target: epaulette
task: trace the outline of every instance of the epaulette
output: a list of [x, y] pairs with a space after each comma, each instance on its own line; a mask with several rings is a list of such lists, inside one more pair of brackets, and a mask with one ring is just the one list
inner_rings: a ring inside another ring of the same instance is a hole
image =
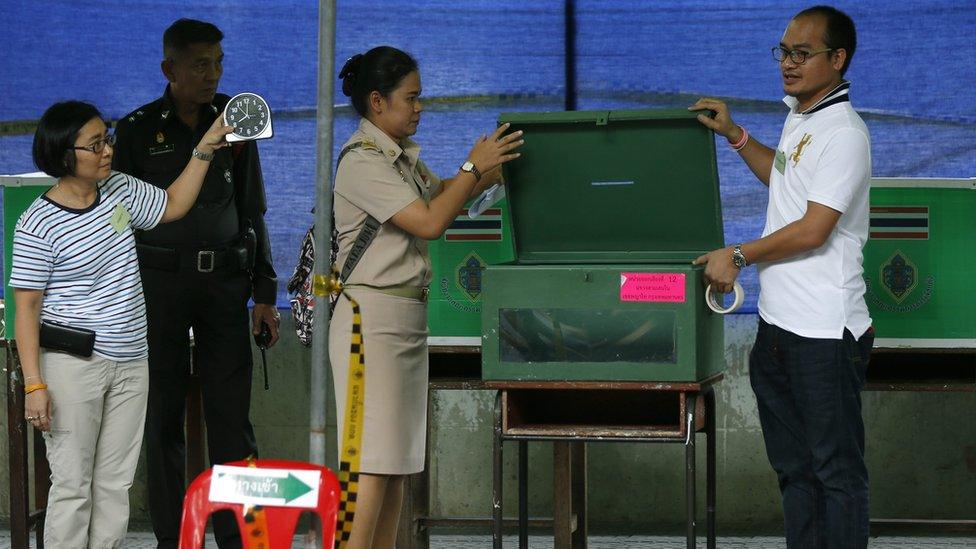
[[154, 102], [145, 105], [130, 113], [123, 117], [121, 120], [125, 120], [128, 124], [138, 124], [147, 119], [149, 112], [153, 110]]
[[360, 143], [360, 147], [365, 150], [368, 150], [382, 152], [382, 150], [376, 143], [374, 138], [370, 137], [365, 137]]
[[386, 157], [388, 161], [394, 161], [399, 156], [400, 151], [392, 147], [385, 149], [378, 144], [372, 136], [366, 136], [360, 141], [351, 145], [352, 148], [358, 148], [367, 151], [376, 152]]

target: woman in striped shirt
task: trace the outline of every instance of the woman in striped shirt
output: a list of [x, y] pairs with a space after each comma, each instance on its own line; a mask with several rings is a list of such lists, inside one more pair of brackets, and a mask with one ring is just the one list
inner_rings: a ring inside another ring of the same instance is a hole
[[[87, 103], [71, 101], [54, 104], [43, 114], [33, 139], [33, 157], [38, 168], [59, 181], [30, 205], [19, 219], [15, 228], [10, 286], [14, 288], [16, 341], [26, 385], [25, 417], [30, 424], [44, 432], [51, 475], [44, 536], [45, 544], [55, 547], [119, 547], [124, 539], [129, 514], [128, 491], [133, 479], [141, 445], [148, 387], [147, 347], [145, 311], [133, 230], [153, 228], [158, 223], [177, 220], [188, 212], [197, 196], [215, 149], [228, 145], [224, 138], [233, 129], [222, 125], [220, 116], [201, 139], [181, 176], [165, 190], [110, 169], [114, 140], [97, 108]], [[95, 332], [93, 348], [87, 357], [40, 348], [41, 322], [48, 326], [62, 326]]]

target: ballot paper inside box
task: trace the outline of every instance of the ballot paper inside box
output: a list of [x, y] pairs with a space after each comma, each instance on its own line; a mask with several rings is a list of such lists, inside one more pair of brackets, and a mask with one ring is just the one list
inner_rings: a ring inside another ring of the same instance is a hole
[[724, 245], [713, 134], [685, 110], [632, 110], [505, 114], [499, 119], [526, 133], [521, 157], [505, 166], [506, 188], [515, 258], [511, 263], [487, 266], [482, 276], [482, 373], [485, 380], [517, 380], [698, 381], [724, 369], [723, 318], [706, 307], [701, 268], [690, 265], [696, 256]]

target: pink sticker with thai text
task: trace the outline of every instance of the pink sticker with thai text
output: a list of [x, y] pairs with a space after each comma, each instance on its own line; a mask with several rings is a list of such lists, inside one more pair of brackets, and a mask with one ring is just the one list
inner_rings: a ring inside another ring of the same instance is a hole
[[667, 302], [680, 303], [686, 301], [685, 284], [685, 273], [621, 273], [620, 284], [620, 301], [649, 302]]

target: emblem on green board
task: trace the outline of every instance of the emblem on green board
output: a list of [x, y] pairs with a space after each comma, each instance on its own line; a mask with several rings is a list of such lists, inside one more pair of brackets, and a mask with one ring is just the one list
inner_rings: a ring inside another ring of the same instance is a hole
[[457, 266], [456, 282], [461, 291], [473, 301], [478, 301], [481, 295], [482, 281], [482, 274], [486, 264], [476, 253], [472, 252]]
[[916, 286], [918, 281], [917, 266], [900, 250], [896, 250], [892, 256], [880, 266], [880, 280], [882, 285], [895, 300], [900, 303], [909, 295]]

